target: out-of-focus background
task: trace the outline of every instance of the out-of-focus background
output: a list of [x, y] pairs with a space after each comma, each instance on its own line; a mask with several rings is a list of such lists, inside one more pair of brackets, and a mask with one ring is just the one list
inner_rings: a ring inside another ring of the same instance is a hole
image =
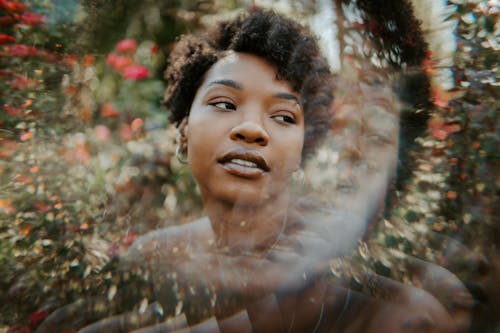
[[[356, 145], [357, 140], [371, 135], [386, 143], [397, 143], [397, 131], [390, 123], [401, 119], [399, 181], [393, 181], [387, 196], [386, 212], [375, 220], [351, 256], [331, 260], [332, 273], [342, 279], [349, 275], [362, 290], [361, 272], [369, 271], [404, 282], [417, 284], [400, 261], [406, 254], [446, 267], [482, 297], [478, 309], [477, 332], [497, 332], [500, 313], [500, 228], [498, 218], [499, 156], [498, 81], [499, 23], [500, 3], [496, 0], [404, 1], [387, 11], [394, 1], [382, 1], [380, 6], [367, 5], [365, 1], [263, 1], [165, 0], [161, 1], [103, 0], [0, 0], [0, 332], [32, 332], [51, 310], [79, 299], [99, 295], [114, 296], [117, 287], [113, 265], [140, 234], [165, 226], [192, 221], [202, 215], [200, 198], [189, 170], [175, 159], [175, 128], [168, 123], [168, 111], [160, 104], [165, 86], [162, 77], [168, 55], [180, 34], [203, 31], [220, 19], [233, 16], [251, 6], [271, 7], [312, 26], [319, 37], [339, 83], [336, 93], [335, 123], [330, 136], [341, 138], [331, 151], [320, 151], [311, 162], [307, 177], [308, 188], [327, 204], [345, 196], [364, 181], [352, 177], [381, 162], [367, 149]], [[416, 25], [405, 30], [397, 15], [414, 18]], [[430, 48], [422, 51], [420, 35]], [[397, 16], [379, 19], [391, 11]], [[388, 114], [399, 117], [386, 122]], [[388, 98], [380, 103], [380, 93]], [[411, 33], [420, 28], [421, 35]], [[402, 8], [413, 8], [410, 14]]]

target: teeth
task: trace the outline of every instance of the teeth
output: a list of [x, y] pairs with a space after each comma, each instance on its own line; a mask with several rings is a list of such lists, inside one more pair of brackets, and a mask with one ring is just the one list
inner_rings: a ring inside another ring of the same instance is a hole
[[253, 162], [240, 159], [231, 159], [231, 161], [232, 163], [244, 166], [249, 167], [257, 168], [258, 166], [257, 164]]

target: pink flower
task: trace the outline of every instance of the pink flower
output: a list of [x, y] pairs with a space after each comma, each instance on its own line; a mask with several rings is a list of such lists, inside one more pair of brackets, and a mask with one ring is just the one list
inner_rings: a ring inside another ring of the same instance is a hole
[[20, 20], [22, 24], [33, 26], [38, 26], [42, 25], [46, 23], [46, 17], [43, 15], [38, 14], [30, 12], [26, 12], [21, 15], [21, 19]]
[[130, 125], [132, 130], [135, 132], [139, 131], [142, 127], [144, 123], [144, 122], [141, 118], [137, 118], [133, 120]]
[[108, 141], [111, 137], [111, 131], [107, 126], [101, 125], [97, 125], [94, 130], [97, 140], [102, 141]]
[[10, 55], [13, 57], [17, 57], [26, 58], [30, 56], [37, 55], [38, 51], [35, 47], [29, 46], [22, 44], [16, 44], [14, 45], [13, 45], [10, 51]]
[[137, 64], [133, 64], [124, 69], [123, 76], [125, 79], [132, 80], [141, 80], [147, 78], [150, 74], [149, 69], [141, 65]]
[[112, 53], [107, 56], [107, 57], [106, 61], [109, 66], [115, 70], [119, 72], [121, 72], [131, 65], [132, 65], [133, 61], [129, 58], [124, 56], [119, 56], [113, 53]]
[[114, 68], [114, 64], [117, 56], [113, 53], [111, 53], [107, 55], [106, 59], [106, 63], [112, 68]]
[[128, 52], [133, 53], [135, 52], [137, 48], [137, 44], [135, 40], [131, 39], [124, 39], [117, 43], [116, 48], [119, 52]]

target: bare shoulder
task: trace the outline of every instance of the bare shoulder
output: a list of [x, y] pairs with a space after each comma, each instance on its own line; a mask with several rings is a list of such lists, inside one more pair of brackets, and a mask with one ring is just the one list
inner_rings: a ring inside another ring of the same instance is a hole
[[142, 265], [156, 259], [165, 258], [173, 259], [193, 250], [201, 250], [209, 246], [213, 237], [213, 233], [208, 218], [205, 217], [191, 223], [175, 226], [171, 226], [149, 232], [139, 237], [128, 250], [123, 259], [125, 264], [137, 264]]
[[[445, 303], [439, 300], [430, 292], [421, 288], [401, 283], [380, 277], [377, 281], [381, 288], [393, 296], [385, 301], [377, 301], [377, 310], [372, 320], [369, 332], [438, 332], [467, 332], [469, 319], [466, 312], [460, 313], [451, 308]], [[450, 272], [448, 276], [453, 276]], [[380, 330], [381, 326], [385, 329]], [[442, 288], [446, 288], [445, 284]]]

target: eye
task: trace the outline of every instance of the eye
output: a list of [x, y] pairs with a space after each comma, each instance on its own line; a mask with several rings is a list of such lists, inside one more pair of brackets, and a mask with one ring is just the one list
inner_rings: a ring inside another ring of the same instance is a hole
[[295, 124], [296, 122], [295, 118], [293, 116], [287, 115], [277, 115], [272, 117], [274, 118], [273, 119], [281, 123], [291, 124]]
[[209, 104], [219, 109], [226, 110], [236, 110], [236, 106], [233, 103], [225, 101], [219, 101], [215, 102]]

